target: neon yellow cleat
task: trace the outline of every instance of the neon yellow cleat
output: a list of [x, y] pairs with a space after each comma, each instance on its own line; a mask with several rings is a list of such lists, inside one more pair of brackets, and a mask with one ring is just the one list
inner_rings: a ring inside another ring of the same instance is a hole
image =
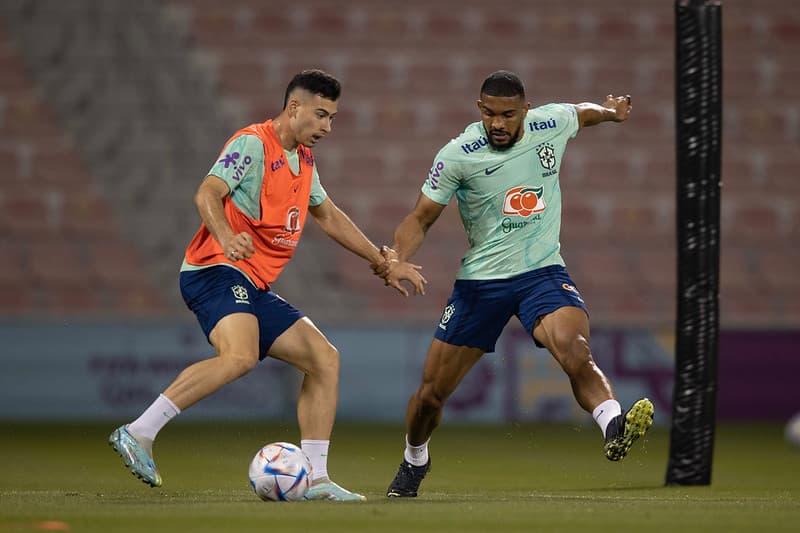
[[625, 415], [620, 415], [610, 422], [606, 432], [604, 451], [607, 458], [612, 461], [618, 461], [624, 458], [636, 440], [644, 436], [653, 423], [654, 409], [652, 402], [648, 398], [643, 398], [634, 403]]

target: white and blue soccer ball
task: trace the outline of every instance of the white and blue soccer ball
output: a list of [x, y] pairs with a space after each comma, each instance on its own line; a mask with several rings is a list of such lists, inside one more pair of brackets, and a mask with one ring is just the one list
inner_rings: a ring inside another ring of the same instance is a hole
[[249, 467], [249, 478], [251, 486], [256, 494], [264, 501], [298, 501], [303, 499], [311, 484], [311, 464], [306, 454], [296, 445], [284, 442], [275, 442], [262, 447], [255, 455]]
[[788, 442], [793, 445], [800, 447], [800, 413], [797, 413], [789, 419], [785, 427], [785, 437]]

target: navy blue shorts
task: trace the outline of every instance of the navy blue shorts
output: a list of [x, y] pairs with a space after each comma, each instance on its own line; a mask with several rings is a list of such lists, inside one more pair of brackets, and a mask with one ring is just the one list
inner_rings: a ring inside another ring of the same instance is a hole
[[259, 359], [263, 359], [276, 339], [304, 315], [290, 304], [270, 290], [261, 290], [254, 286], [247, 277], [234, 268], [221, 265], [193, 271], [180, 272], [180, 289], [187, 306], [194, 312], [207, 339], [218, 322], [227, 315], [241, 312], [253, 314], [257, 317], [259, 326]]
[[486, 352], [493, 352], [498, 338], [512, 316], [517, 316], [527, 332], [532, 335], [537, 319], [562, 307], [578, 307], [588, 313], [586, 306], [564, 266], [554, 265], [541, 268], [506, 279], [490, 280], [456, 280], [453, 291], [448, 301], [436, 330], [434, 337], [448, 344], [481, 348]]

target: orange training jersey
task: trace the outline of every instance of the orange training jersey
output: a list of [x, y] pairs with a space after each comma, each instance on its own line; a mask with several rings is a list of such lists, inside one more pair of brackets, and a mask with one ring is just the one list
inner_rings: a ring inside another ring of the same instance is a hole
[[[272, 120], [251, 125], [236, 132], [227, 142], [220, 155], [221, 168], [229, 169], [227, 183], [237, 185], [236, 181], [244, 176], [246, 167], [260, 154], [233, 151], [229, 148], [235, 140], [243, 136], [256, 136], [263, 144], [263, 175], [260, 185], [259, 203], [253, 207], [249, 216], [234, 201], [231, 195], [224, 198], [224, 208], [227, 219], [235, 234], [246, 232], [252, 236], [255, 253], [249, 258], [232, 262], [224, 255], [220, 245], [203, 223], [186, 249], [184, 265], [190, 268], [221, 264], [229, 264], [245, 273], [258, 288], [267, 289], [276, 279], [295, 251], [306, 220], [314, 173], [314, 160], [311, 150], [302, 145], [298, 145], [299, 174], [295, 175], [288, 164], [286, 154], [272, 126]], [[250, 179], [251, 197], [256, 198], [257, 179]], [[241, 188], [245, 188], [245, 183], [241, 183]]]

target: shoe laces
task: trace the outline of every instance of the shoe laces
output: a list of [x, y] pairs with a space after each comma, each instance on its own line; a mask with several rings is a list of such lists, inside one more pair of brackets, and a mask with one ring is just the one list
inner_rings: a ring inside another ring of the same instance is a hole
[[621, 437], [624, 433], [625, 424], [624, 415], [618, 415], [610, 421], [608, 426], [606, 430], [606, 435], [605, 439], [607, 443], [608, 442]]
[[427, 465], [420, 466], [416, 466], [406, 461], [401, 464], [400, 475], [403, 481], [409, 481], [418, 484], [425, 476], [428, 470]]

